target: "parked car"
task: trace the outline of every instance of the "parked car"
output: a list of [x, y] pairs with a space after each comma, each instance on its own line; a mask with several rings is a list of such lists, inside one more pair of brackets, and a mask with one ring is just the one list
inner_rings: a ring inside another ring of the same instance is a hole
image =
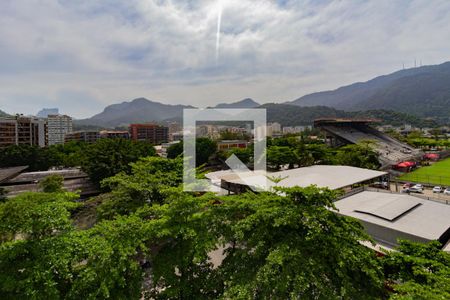
[[424, 188], [422, 184], [417, 184], [412, 187], [415, 188], [423, 190]]
[[439, 186], [436, 186], [432, 189], [433, 193], [441, 193], [443, 192], [443, 188]]
[[403, 193], [423, 193], [423, 189], [419, 188], [414, 186], [415, 187], [412, 187], [406, 188], [401, 191]]
[[390, 188], [389, 187], [388, 182], [376, 182], [371, 185], [371, 186], [375, 188], [386, 189]]
[[443, 195], [450, 195], [450, 187], [449, 187], [445, 189], [443, 193], [445, 194]]
[[410, 183], [406, 183], [403, 185], [403, 189], [405, 189], [410, 187], [413, 185]]

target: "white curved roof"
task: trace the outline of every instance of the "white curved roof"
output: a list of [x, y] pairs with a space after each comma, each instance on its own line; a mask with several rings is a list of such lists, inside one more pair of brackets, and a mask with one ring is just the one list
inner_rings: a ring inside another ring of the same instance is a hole
[[223, 180], [227, 182], [238, 184], [256, 186], [261, 185], [262, 180], [267, 180], [267, 176], [283, 179], [277, 184], [268, 180], [269, 186], [292, 187], [296, 186], [305, 187], [312, 185], [316, 185], [319, 187], [328, 188], [333, 190], [345, 187], [379, 177], [387, 174], [387, 172], [378, 171], [366, 169], [347, 166], [323, 165], [317, 165], [313, 166], [274, 172], [256, 172], [252, 174], [247, 172], [245, 175], [245, 181], [242, 180], [243, 175], [239, 176], [230, 170], [224, 171], [220, 171], [207, 174], [208, 179]]

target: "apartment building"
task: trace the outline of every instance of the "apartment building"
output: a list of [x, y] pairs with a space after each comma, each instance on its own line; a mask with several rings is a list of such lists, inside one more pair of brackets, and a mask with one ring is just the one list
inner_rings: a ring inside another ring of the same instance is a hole
[[75, 131], [77, 132], [72, 132], [65, 135], [65, 140], [64, 138], [65, 143], [73, 141], [91, 143], [95, 143], [100, 137], [100, 133], [97, 131]]
[[47, 132], [48, 138], [48, 145], [63, 144], [65, 140], [65, 135], [73, 131], [72, 118], [66, 115], [61, 115], [48, 115], [47, 119], [48, 133]]
[[247, 141], [243, 140], [223, 140], [217, 142], [217, 146], [218, 150], [227, 151], [227, 150], [236, 149], [238, 148], [243, 149], [247, 148], [249, 143]]
[[108, 138], [113, 139], [117, 138], [126, 139], [130, 139], [130, 133], [127, 131], [108, 130], [102, 130], [104, 131], [100, 131], [100, 138]]
[[135, 141], [146, 141], [154, 145], [159, 145], [163, 143], [167, 143], [169, 139], [168, 127], [163, 126], [155, 124], [131, 124], [129, 128], [130, 128], [131, 139]]
[[26, 117], [19, 115], [11, 117], [0, 118], [0, 149], [12, 145], [21, 145], [25, 144], [43, 147], [47, 146], [47, 126], [45, 120], [33, 117]]

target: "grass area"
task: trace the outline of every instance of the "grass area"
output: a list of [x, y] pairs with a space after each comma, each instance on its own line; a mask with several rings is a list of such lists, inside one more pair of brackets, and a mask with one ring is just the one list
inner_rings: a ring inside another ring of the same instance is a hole
[[450, 186], [450, 158], [441, 161], [436, 163], [430, 166], [422, 167], [410, 173], [406, 173], [399, 178], [402, 180], [416, 182], [427, 183], [437, 185]]

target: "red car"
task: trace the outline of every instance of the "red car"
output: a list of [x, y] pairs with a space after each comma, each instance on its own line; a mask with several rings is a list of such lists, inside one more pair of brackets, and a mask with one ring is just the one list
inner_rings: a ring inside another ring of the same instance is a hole
[[408, 188], [413, 186], [413, 184], [409, 183], [405, 183], [403, 186], [404, 189]]

